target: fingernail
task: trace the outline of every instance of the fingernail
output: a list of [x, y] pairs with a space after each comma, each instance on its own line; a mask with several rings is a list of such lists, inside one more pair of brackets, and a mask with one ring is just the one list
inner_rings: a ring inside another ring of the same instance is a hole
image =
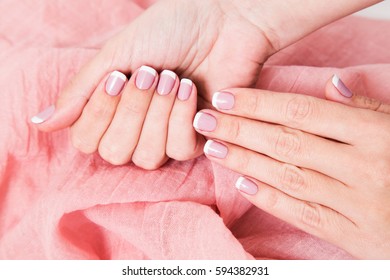
[[154, 82], [154, 80], [157, 74], [156, 70], [148, 66], [142, 66], [139, 70], [136, 79], [136, 87], [141, 90], [146, 90], [150, 89]]
[[244, 177], [240, 177], [236, 182], [235, 187], [240, 191], [246, 194], [250, 195], [254, 195], [257, 193], [258, 189], [257, 185], [252, 181]]
[[111, 73], [107, 80], [105, 89], [107, 94], [111, 96], [117, 96], [122, 90], [124, 85], [127, 80], [127, 76], [122, 73], [118, 71], [115, 71]]
[[215, 108], [223, 110], [229, 110], [233, 108], [234, 107], [235, 99], [233, 94], [226, 92], [215, 92], [212, 99], [212, 104]]
[[332, 84], [334, 85], [341, 95], [347, 98], [351, 98], [353, 95], [353, 93], [351, 91], [343, 82], [337, 75], [334, 75], [332, 79]]
[[204, 148], [204, 153], [211, 156], [218, 158], [223, 159], [227, 156], [228, 150], [228, 148], [224, 145], [218, 142], [212, 140], [208, 140], [205, 145]]
[[39, 124], [44, 122], [46, 121], [54, 114], [55, 110], [55, 106], [53, 105], [51, 105], [41, 112], [31, 118], [31, 122], [35, 124]]
[[200, 130], [209, 132], [214, 131], [217, 125], [217, 121], [215, 117], [209, 114], [207, 114], [202, 112], [198, 112], [195, 117], [194, 120], [193, 125], [195, 128]]
[[164, 70], [161, 74], [157, 89], [157, 93], [161, 95], [165, 95], [169, 94], [172, 90], [173, 88], [177, 77], [175, 73], [169, 70]]
[[182, 101], [188, 100], [191, 94], [192, 90], [192, 88], [193, 84], [191, 80], [187, 79], [182, 79], [180, 83], [178, 94], [178, 99]]

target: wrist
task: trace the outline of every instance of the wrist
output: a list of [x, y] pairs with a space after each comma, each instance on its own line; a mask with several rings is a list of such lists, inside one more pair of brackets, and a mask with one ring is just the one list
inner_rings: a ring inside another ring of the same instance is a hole
[[382, 2], [379, 0], [345, 0], [341, 1], [337, 0], [240, 0], [230, 0], [230, 3], [235, 7], [238, 12], [254, 25], [259, 28], [270, 43], [271, 49], [270, 55], [288, 46], [304, 37], [314, 31], [334, 21], [377, 3]]

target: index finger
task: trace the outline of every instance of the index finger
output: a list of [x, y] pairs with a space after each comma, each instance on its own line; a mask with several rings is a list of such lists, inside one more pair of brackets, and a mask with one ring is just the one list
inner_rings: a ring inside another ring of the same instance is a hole
[[278, 124], [342, 142], [352, 144], [367, 128], [367, 123], [375, 122], [375, 115], [367, 110], [355, 108], [309, 96], [289, 93], [281, 93], [255, 89], [241, 89], [229, 89], [225, 91], [215, 93], [213, 97], [213, 106], [218, 110], [224, 113], [266, 122]]

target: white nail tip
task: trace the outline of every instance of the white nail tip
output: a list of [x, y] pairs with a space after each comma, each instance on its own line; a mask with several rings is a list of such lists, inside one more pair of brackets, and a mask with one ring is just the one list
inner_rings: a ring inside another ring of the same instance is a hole
[[204, 146], [204, 149], [203, 150], [205, 154], [208, 154], [210, 149], [211, 144], [215, 141], [211, 140], [208, 140]]
[[48, 119], [53, 115], [55, 110], [55, 106], [53, 105], [51, 105], [43, 111], [36, 115], [31, 118], [31, 122], [35, 124], [40, 124], [44, 122]]
[[220, 92], [217, 92], [213, 94], [212, 101], [212, 106], [218, 109], [217, 103], [218, 97], [220, 94]]
[[114, 71], [109, 75], [112, 76], [122, 79], [123, 81], [127, 81], [127, 79], [126, 75], [121, 72], [117, 71]]
[[240, 190], [241, 188], [241, 186], [242, 182], [246, 179], [244, 177], [240, 177], [236, 182], [235, 185], [236, 189]]
[[153, 75], [154, 76], [158, 75], [157, 74], [156, 70], [148, 66], [141, 66], [140, 70], [138, 71], [145, 71]]
[[169, 70], [165, 70], [161, 72], [161, 76], [164, 75], [170, 76], [171, 78], [175, 80], [177, 76], [175, 73]]
[[183, 78], [182, 80], [181, 78], [181, 83], [188, 84], [190, 86], [194, 85], [193, 84], [191, 80], [189, 79]]
[[335, 87], [339, 87], [338, 86], [340, 79], [337, 75], [333, 75], [332, 82], [332, 83]]
[[200, 117], [201, 119], [202, 113], [197, 113], [195, 117], [193, 122], [193, 126], [196, 128], [199, 128], [198, 125]]

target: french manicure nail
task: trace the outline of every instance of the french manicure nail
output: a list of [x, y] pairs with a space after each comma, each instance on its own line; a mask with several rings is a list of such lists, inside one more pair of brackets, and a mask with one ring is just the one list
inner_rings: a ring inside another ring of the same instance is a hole
[[121, 92], [123, 88], [125, 83], [126, 83], [127, 79], [126, 75], [118, 71], [115, 71], [111, 73], [107, 80], [105, 88], [107, 94], [111, 96], [116, 96]]
[[244, 177], [240, 177], [236, 182], [235, 187], [240, 191], [246, 194], [250, 195], [254, 195], [257, 193], [258, 189], [257, 185], [252, 181]]
[[209, 114], [201, 112], [198, 112], [195, 117], [194, 120], [193, 125], [195, 128], [200, 130], [209, 132], [214, 131], [217, 125], [217, 121], [215, 117]]
[[204, 153], [211, 156], [218, 158], [223, 159], [227, 156], [228, 150], [228, 148], [224, 145], [218, 142], [212, 140], [208, 140], [205, 145], [204, 148]]
[[175, 73], [169, 70], [165, 70], [161, 73], [159, 82], [157, 88], [157, 93], [161, 95], [165, 95], [169, 94], [172, 90], [173, 88], [177, 77]]
[[181, 80], [178, 93], [178, 99], [182, 101], [188, 100], [191, 94], [192, 90], [192, 88], [193, 84], [191, 80], [185, 78]]
[[136, 79], [136, 87], [141, 90], [146, 90], [150, 89], [153, 84], [155, 78], [157, 74], [156, 70], [148, 66], [142, 66], [139, 70]]
[[228, 92], [215, 92], [212, 99], [212, 104], [215, 108], [223, 110], [229, 110], [233, 108], [234, 106], [235, 100], [234, 95]]
[[47, 108], [31, 118], [31, 122], [35, 124], [40, 124], [46, 121], [54, 114], [55, 110], [55, 106], [53, 105], [52, 105], [48, 107]]
[[334, 75], [332, 79], [332, 83], [336, 88], [341, 95], [347, 98], [351, 98], [353, 95], [353, 93], [351, 91], [343, 82], [337, 75]]

